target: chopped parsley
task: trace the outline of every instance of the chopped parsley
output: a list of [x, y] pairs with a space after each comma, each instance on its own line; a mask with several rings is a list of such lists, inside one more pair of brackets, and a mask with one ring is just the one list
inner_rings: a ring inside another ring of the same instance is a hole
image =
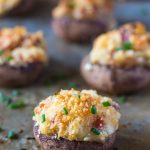
[[14, 131], [9, 131], [7, 135], [8, 138], [11, 139], [15, 139], [17, 136]]
[[123, 49], [128, 50], [134, 49], [133, 48], [133, 44], [132, 43], [128, 41], [129, 42], [124, 42], [123, 45]]
[[1, 57], [4, 53], [4, 51], [2, 50], [0, 50], [0, 55]]
[[91, 108], [91, 112], [92, 114], [96, 114], [97, 113], [97, 109], [95, 105], [94, 104]]
[[122, 51], [124, 49], [122, 48], [116, 48], [116, 51]]
[[102, 104], [104, 107], [108, 107], [112, 105], [111, 104], [109, 101], [106, 101], [102, 102]]
[[9, 105], [12, 101], [12, 99], [8, 96], [6, 95], [2, 92], [0, 92], [0, 103], [2, 103], [6, 105]]
[[32, 112], [32, 116], [35, 116], [35, 114], [33, 110]]
[[63, 110], [64, 114], [67, 115], [68, 115], [68, 111], [67, 108], [64, 107]]
[[18, 100], [14, 102], [13, 102], [8, 105], [8, 108], [13, 109], [15, 109], [24, 108], [26, 105], [23, 100]]
[[44, 123], [46, 121], [46, 117], [45, 114], [42, 114], [42, 118], [40, 119], [42, 119], [42, 123]]
[[123, 47], [116, 48], [116, 51], [125, 51], [133, 49], [133, 44], [131, 42], [127, 41], [128, 42], [124, 42], [122, 46]]
[[118, 99], [119, 102], [123, 104], [124, 103], [125, 103], [127, 99], [126, 96], [119, 96]]
[[77, 87], [77, 83], [71, 82], [69, 82], [68, 85], [69, 88], [76, 88]]
[[96, 128], [91, 128], [91, 132], [92, 132], [96, 135], [100, 135], [100, 130]]
[[79, 99], [81, 99], [81, 95], [79, 94], [72, 94], [75, 96]]
[[14, 59], [12, 58], [14, 57], [10, 56], [6, 58], [6, 61], [9, 62]]

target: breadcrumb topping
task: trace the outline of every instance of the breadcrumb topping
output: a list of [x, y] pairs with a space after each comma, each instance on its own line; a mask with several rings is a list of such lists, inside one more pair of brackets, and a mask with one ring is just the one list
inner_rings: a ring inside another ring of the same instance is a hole
[[117, 66], [130, 67], [139, 65], [144, 66], [150, 66], [150, 32], [148, 32], [143, 24], [139, 22], [135, 22], [137, 23], [132, 23], [126, 24], [122, 26], [117, 30], [114, 30], [104, 34], [98, 37], [95, 42], [92, 50], [90, 54], [90, 59], [93, 64], [98, 63], [100, 64]]
[[[51, 96], [44, 100], [34, 109], [35, 115], [33, 119], [39, 127], [39, 133], [59, 138], [64, 138], [73, 141], [73, 140], [82, 141], [92, 141], [103, 142], [111, 136], [118, 128], [119, 123], [120, 115], [119, 111], [114, 106], [119, 105], [111, 100], [112, 99], [98, 95], [96, 91], [90, 90], [85, 90], [79, 91], [72, 89], [70, 90], [61, 90], [58, 94]], [[45, 116], [45, 122], [42, 121], [42, 117], [43, 113]]]

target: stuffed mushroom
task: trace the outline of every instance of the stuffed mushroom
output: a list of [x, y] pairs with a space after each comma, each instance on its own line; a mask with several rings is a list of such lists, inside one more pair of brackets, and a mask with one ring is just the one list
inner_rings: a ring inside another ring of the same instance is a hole
[[30, 84], [37, 79], [40, 74], [42, 73], [44, 68], [47, 61], [47, 58], [45, 42], [42, 32], [31, 33], [27, 31], [24, 27], [18, 26], [17, 27], [11, 28], [4, 28], [0, 29], [0, 86], [22, 86]]
[[88, 42], [92, 40], [98, 35], [105, 32], [111, 28], [115, 25], [115, 22], [112, 16], [112, 12], [113, 0], [107, 0], [109, 1], [103, 0], [83, 0], [85, 1], [77, 0], [61, 0], [56, 8], [54, 9], [53, 14], [53, 18], [52, 25], [54, 30], [58, 36], [68, 41], [79, 42]]
[[114, 30], [102, 35], [97, 38], [95, 42], [92, 50], [89, 55], [84, 58], [81, 64], [81, 73], [84, 79], [92, 86], [97, 89], [101, 91], [117, 94], [121, 94], [135, 92], [142, 89], [150, 84], [150, 34], [142, 23], [138, 22], [134, 23], [130, 23], [122, 26], [117, 30]]
[[0, 16], [6, 15], [8, 14], [12, 14], [10, 15], [15, 14], [20, 14], [24, 13], [32, 8], [34, 0], [0, 0]]
[[34, 110], [35, 116], [33, 117], [34, 123], [33, 131], [35, 137], [37, 141], [40, 145], [43, 150], [74, 150], [76, 149], [81, 150], [85, 149], [88, 150], [106, 150], [111, 149], [115, 140], [116, 134], [118, 129], [120, 117], [119, 109], [119, 105], [110, 98], [98, 95], [96, 91], [90, 90], [85, 90], [79, 91], [72, 89], [69, 90], [62, 90], [56, 94], [47, 98], [41, 102]]

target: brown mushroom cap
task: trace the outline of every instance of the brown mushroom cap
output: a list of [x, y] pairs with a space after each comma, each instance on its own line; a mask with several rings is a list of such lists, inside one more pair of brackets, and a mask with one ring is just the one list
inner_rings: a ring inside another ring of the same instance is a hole
[[52, 25], [54, 30], [58, 36], [65, 40], [75, 42], [79, 42], [84, 43], [90, 41], [91, 41], [97, 36], [107, 31], [108, 27], [108, 26], [107, 22], [100, 20], [77, 20], [70, 17], [62, 17], [60, 18], [53, 18]]
[[4, 14], [5, 15], [17, 15], [27, 13], [25, 12], [30, 11], [33, 6], [33, 5], [35, 1], [36, 0], [20, 0], [21, 2], [16, 6]]
[[[99, 90], [99, 91], [103, 91], [108, 93], [121, 94], [130, 93], [135, 92], [144, 88], [149, 85], [150, 85], [150, 68], [142, 66], [138, 66], [130, 68], [120, 68], [109, 66], [97, 64], [92, 64], [90, 62], [89, 56], [86, 56], [83, 60], [81, 64], [81, 73], [86, 82], [93, 87]], [[91, 65], [91, 69], [86, 69], [85, 66], [87, 64], [91, 64]]]
[[4, 86], [8, 87], [7, 86], [11, 87], [15, 86], [15, 87], [28, 85], [33, 83], [39, 76], [42, 72], [44, 68], [44, 64], [40, 62], [34, 62], [36, 63], [31, 63], [26, 66], [16, 67], [11, 66], [7, 64], [1, 65], [0, 68], [0, 86]]
[[38, 130], [38, 126], [34, 126], [33, 128], [33, 132], [36, 140], [40, 146], [41, 146], [43, 150], [85, 150], [83, 149], [88, 150], [107, 150], [111, 148], [112, 148], [113, 145], [115, 140], [116, 134], [114, 133], [106, 142], [102, 144], [102, 143], [93, 142], [71, 141], [63, 139], [58, 140], [51, 137], [45, 135], [39, 134]]

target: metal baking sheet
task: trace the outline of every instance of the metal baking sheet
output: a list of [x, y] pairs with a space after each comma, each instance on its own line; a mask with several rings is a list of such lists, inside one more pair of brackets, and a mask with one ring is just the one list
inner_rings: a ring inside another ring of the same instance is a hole
[[[2, 18], [0, 21], [0, 27], [20, 25], [24, 25], [31, 31], [42, 30], [45, 34], [47, 40], [48, 48], [48, 54], [50, 58], [50, 62], [46, 72], [46, 77], [34, 85], [25, 88], [19, 89], [22, 93], [22, 94], [19, 98], [24, 100], [27, 105], [25, 108], [16, 110], [11, 110], [0, 104], [0, 124], [6, 131], [11, 130], [15, 131], [18, 135], [18, 139], [12, 140], [8, 140], [0, 133], [0, 150], [40, 150], [40, 147], [36, 143], [32, 133], [32, 113], [33, 109], [39, 102], [39, 101], [62, 88], [69, 88], [70, 84], [74, 84], [79, 89], [85, 88], [90, 90], [90, 87], [84, 82], [80, 76], [79, 71], [79, 65], [82, 58], [85, 55], [89, 52], [91, 48], [91, 44], [86, 46], [67, 43], [61, 40], [55, 36], [50, 26], [51, 22], [51, 16], [50, 18], [51, 9], [48, 4], [41, 7], [37, 7], [36, 11], [31, 14], [27, 16], [14, 18]], [[132, 95], [127, 95], [127, 101], [121, 105], [121, 109], [122, 117], [117, 139], [115, 144], [113, 150], [150, 150], [150, 87], [144, 90]], [[10, 95], [12, 90], [13, 89], [0, 88], [0, 90]], [[60, 79], [59, 76], [66, 76]], [[118, 98], [113, 96], [114, 100]], [[58, 78], [54, 78], [55, 75]]]

